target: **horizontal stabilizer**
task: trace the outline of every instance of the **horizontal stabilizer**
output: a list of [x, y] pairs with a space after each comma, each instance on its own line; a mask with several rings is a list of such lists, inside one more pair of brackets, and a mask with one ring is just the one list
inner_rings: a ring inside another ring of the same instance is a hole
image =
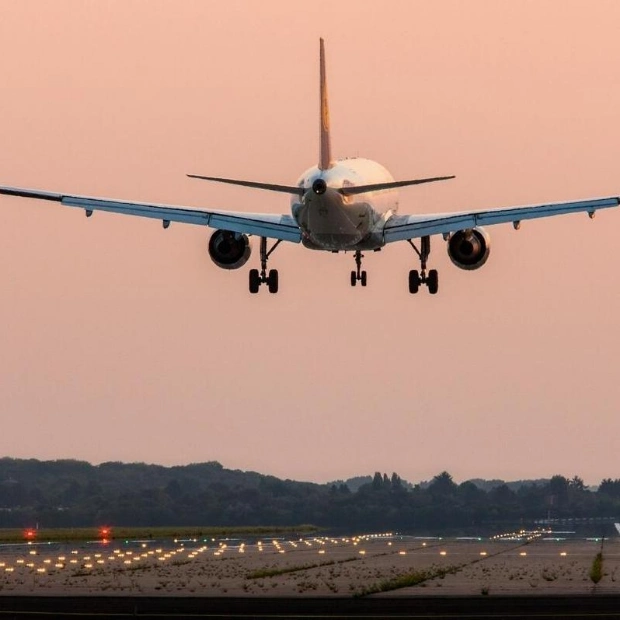
[[420, 179], [371, 184], [367, 185], [344, 187], [337, 190], [344, 195], [354, 195], [373, 191], [384, 190], [407, 186], [427, 183], [452, 179], [456, 177], [453, 175], [451, 176], [437, 177]]
[[187, 174], [188, 177], [193, 178], [229, 184], [266, 190], [297, 195], [303, 195], [304, 191], [303, 188], [292, 186], [286, 186], [266, 183], [232, 179], [204, 176], [199, 175]]

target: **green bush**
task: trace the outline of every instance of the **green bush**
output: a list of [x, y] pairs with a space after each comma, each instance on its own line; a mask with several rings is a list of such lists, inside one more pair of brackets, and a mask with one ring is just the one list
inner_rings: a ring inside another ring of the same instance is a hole
[[589, 575], [592, 582], [596, 584], [602, 579], [603, 573], [603, 556], [601, 551], [595, 557], [592, 564]]

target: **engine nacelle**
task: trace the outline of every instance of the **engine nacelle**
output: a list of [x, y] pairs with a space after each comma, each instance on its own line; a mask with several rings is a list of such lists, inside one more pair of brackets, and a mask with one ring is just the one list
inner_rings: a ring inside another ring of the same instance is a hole
[[458, 231], [450, 235], [447, 244], [448, 254], [451, 260], [457, 267], [467, 270], [474, 270], [483, 266], [486, 262], [489, 256], [490, 250], [490, 237], [483, 228], [474, 228], [465, 230]]
[[208, 246], [209, 255], [213, 262], [219, 267], [225, 269], [237, 269], [241, 267], [249, 260], [251, 253], [251, 244], [247, 235], [224, 230], [216, 230], [210, 238]]

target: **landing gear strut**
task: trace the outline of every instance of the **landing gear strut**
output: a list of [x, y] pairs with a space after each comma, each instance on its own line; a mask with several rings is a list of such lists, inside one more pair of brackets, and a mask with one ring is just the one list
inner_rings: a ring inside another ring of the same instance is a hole
[[361, 267], [363, 255], [360, 250], [357, 250], [354, 255], [356, 266], [356, 270], [351, 272], [350, 276], [351, 280], [351, 286], [355, 287], [358, 281], [360, 281], [362, 287], [366, 287], [367, 283], [367, 273], [365, 270], [361, 270]]
[[430, 252], [430, 236], [423, 236], [420, 241], [420, 248], [419, 250], [412, 240], [407, 240], [417, 254], [420, 260], [421, 268], [420, 272], [412, 269], [409, 273], [409, 293], [414, 294], [418, 292], [420, 285], [424, 284], [428, 287], [429, 293], [435, 295], [438, 291], [438, 274], [437, 270], [432, 269], [426, 272], [427, 262]]
[[281, 242], [281, 240], [276, 241], [272, 248], [267, 251], [267, 238], [261, 236], [260, 245], [260, 252], [261, 270], [255, 269], [251, 269], [249, 273], [249, 289], [250, 293], [254, 294], [258, 293], [261, 284], [267, 284], [269, 292], [273, 294], [277, 293], [279, 288], [279, 275], [276, 269], [267, 270], [267, 263], [269, 257]]

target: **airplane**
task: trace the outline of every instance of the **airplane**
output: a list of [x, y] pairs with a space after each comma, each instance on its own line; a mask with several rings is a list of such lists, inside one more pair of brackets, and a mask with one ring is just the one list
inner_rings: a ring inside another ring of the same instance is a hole
[[[463, 270], [477, 270], [486, 263], [490, 253], [490, 237], [484, 226], [511, 222], [516, 230], [524, 220], [585, 211], [592, 219], [597, 210], [620, 206], [620, 198], [616, 196], [565, 202], [446, 213], [398, 215], [398, 188], [453, 179], [454, 175], [398, 181], [379, 163], [363, 158], [336, 159], [332, 158], [324, 41], [320, 38], [319, 61], [320, 120], [319, 127], [319, 162], [300, 176], [294, 186], [191, 174], [187, 177], [282, 193], [290, 196], [291, 214], [243, 213], [135, 202], [30, 189], [0, 186], [0, 194], [58, 202], [66, 206], [82, 208], [88, 218], [97, 210], [162, 220], [164, 230], [173, 222], [206, 226], [214, 229], [208, 244], [209, 256], [218, 267], [229, 270], [242, 268], [251, 259], [251, 236], [260, 237], [260, 269], [249, 269], [249, 292], [255, 295], [264, 284], [272, 294], [279, 291], [279, 273], [277, 269], [268, 269], [268, 260], [282, 241], [300, 243], [307, 249], [336, 253], [353, 251], [356, 269], [350, 272], [350, 286], [367, 286], [367, 272], [362, 269], [363, 251], [379, 251], [388, 244], [400, 241], [406, 242], [415, 250], [421, 268], [409, 270], [408, 291], [415, 295], [424, 284], [430, 294], [437, 294], [439, 286], [437, 269], [427, 270], [432, 235], [442, 235], [450, 260]], [[268, 248], [268, 239], [275, 242]]]

